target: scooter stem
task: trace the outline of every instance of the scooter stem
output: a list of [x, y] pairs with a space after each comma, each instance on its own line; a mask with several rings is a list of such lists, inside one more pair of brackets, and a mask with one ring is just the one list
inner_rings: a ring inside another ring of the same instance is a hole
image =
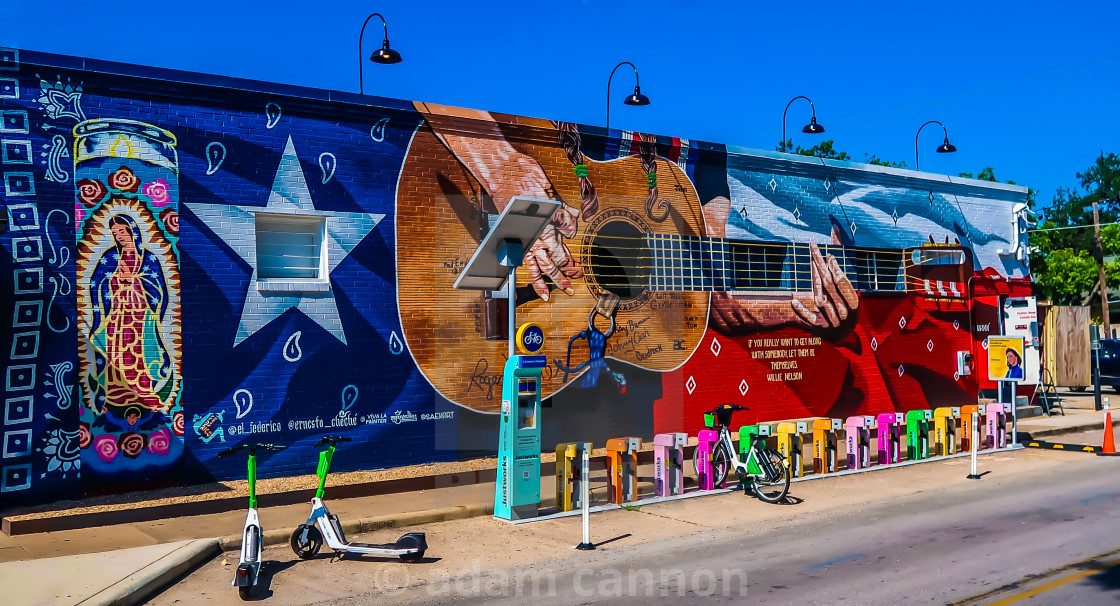
[[256, 472], [256, 461], [255, 454], [251, 449], [247, 460], [249, 491], [249, 507], [253, 509], [257, 508], [257, 502], [255, 490]]
[[322, 499], [325, 494], [325, 485], [329, 468], [335, 451], [335, 447], [332, 443], [326, 450], [321, 451], [317, 474], [319, 478], [319, 485], [315, 495], [317, 498]]

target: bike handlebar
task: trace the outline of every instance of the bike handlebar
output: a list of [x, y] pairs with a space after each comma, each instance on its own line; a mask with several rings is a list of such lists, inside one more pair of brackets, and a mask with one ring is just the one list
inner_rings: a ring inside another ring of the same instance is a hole
[[221, 451], [217, 455], [218, 457], [222, 457], [244, 450], [248, 450], [252, 456], [256, 450], [281, 451], [288, 447], [273, 444], [255, 443], [252, 444], [244, 444]]
[[317, 447], [327, 445], [335, 446], [339, 443], [344, 442], [350, 442], [353, 440], [351, 438], [339, 436], [324, 436], [314, 445]]
[[726, 404], [717, 407], [712, 410], [709, 414], [715, 414], [722, 410], [729, 410], [734, 412], [741, 411], [746, 411], [750, 408], [737, 405], [730, 404]]

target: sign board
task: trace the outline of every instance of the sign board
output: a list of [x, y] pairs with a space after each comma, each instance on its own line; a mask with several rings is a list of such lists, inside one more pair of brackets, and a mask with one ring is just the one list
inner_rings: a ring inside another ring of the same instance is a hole
[[1023, 353], [1026, 340], [1022, 337], [1002, 336], [988, 336], [987, 341], [988, 363], [988, 379], [998, 381], [1004, 381], [1023, 382], [1027, 372]]
[[516, 331], [516, 345], [518, 350], [524, 355], [533, 355], [538, 353], [543, 349], [545, 342], [545, 334], [542, 328], [538, 324], [532, 323], [525, 323]]

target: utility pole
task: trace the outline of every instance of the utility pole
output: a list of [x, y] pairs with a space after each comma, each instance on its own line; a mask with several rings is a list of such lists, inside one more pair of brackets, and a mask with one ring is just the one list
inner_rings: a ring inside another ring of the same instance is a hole
[[1095, 247], [1094, 256], [1098, 264], [1100, 289], [1102, 318], [1104, 338], [1112, 338], [1110, 327], [1107, 288], [1105, 269], [1103, 257], [1103, 246], [1101, 236], [1098, 202], [1094, 201], [1092, 205], [1093, 212], [1095, 239]]

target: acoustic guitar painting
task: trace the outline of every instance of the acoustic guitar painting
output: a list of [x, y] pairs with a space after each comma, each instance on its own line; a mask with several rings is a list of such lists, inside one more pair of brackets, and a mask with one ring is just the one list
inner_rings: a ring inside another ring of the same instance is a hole
[[[548, 337], [543, 352], [551, 363], [542, 376], [542, 397], [549, 397], [584, 373], [579, 364], [593, 357], [591, 332], [602, 336], [598, 355], [657, 371], [670, 371], [687, 361], [701, 341], [707, 328], [710, 291], [751, 291], [763, 296], [784, 296], [812, 290], [811, 252], [808, 244], [732, 240], [706, 237], [702, 207], [689, 178], [675, 163], [656, 157], [657, 211], [651, 211], [646, 199], [652, 179], [638, 155], [601, 162], [585, 160], [586, 176], [598, 191], [598, 207], [580, 217], [577, 234], [566, 243], [584, 270], [582, 276], [571, 279], [571, 295], [554, 288], [545, 302], [529, 284], [528, 271], [518, 271], [516, 323], [535, 322], [544, 327]], [[505, 292], [484, 293], [452, 287], [499, 211], [487, 191], [427, 125], [414, 135], [399, 181], [396, 210], [398, 301], [405, 341], [423, 376], [448, 400], [480, 412], [500, 410], [502, 371], [507, 353]], [[911, 293], [940, 298], [963, 298], [965, 275], [972, 270], [971, 251], [961, 246], [918, 247], [907, 250], [821, 245], [821, 254], [832, 254], [859, 292]], [[580, 177], [563, 150], [539, 132], [555, 126], [540, 120], [532, 125], [532, 136], [509, 136], [512, 145], [537, 161], [551, 183], [553, 197], [578, 208], [581, 202]]]

